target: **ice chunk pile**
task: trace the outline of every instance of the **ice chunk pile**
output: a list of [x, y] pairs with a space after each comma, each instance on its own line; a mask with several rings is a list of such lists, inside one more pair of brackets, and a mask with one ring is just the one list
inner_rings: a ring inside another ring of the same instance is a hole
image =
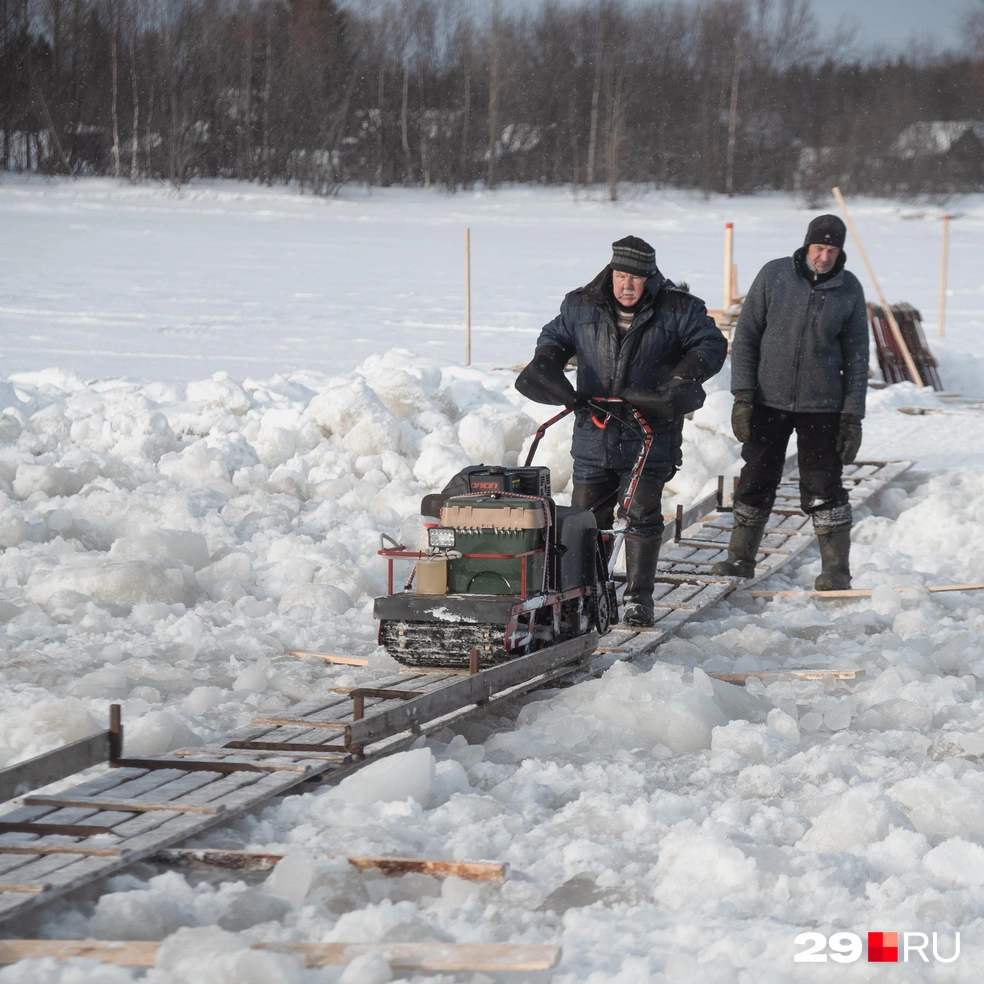
[[[135, 871], [112, 880], [99, 898], [51, 909], [42, 927], [46, 935], [164, 939], [155, 974], [162, 982], [259, 979], [304, 984], [323, 979], [282, 954], [257, 958], [244, 947], [249, 940], [561, 941], [569, 963], [557, 980], [766, 980], [803, 927], [963, 929], [968, 967], [980, 959], [982, 852], [984, 626], [974, 594], [895, 593], [894, 585], [983, 580], [976, 516], [984, 491], [975, 469], [955, 469], [886, 492], [874, 516], [859, 511], [852, 556], [857, 584], [874, 587], [873, 598], [834, 603], [798, 597], [757, 602], [739, 593], [636, 664], [617, 663], [600, 677], [467, 719], [322, 791], [286, 798], [211, 835], [210, 843], [285, 854], [266, 882], [253, 884]], [[376, 645], [370, 605], [386, 574], [375, 555], [380, 536], [419, 536], [418, 501], [466, 463], [519, 460], [543, 411], [511, 390], [512, 375], [428, 362], [396, 349], [339, 378], [306, 373], [240, 384], [223, 375], [189, 384], [90, 384], [64, 373], [24, 374], [10, 380], [0, 455], [0, 627], [5, 648], [0, 693], [0, 765], [85, 736], [104, 725], [109, 701], [123, 702], [129, 752], [149, 755], [200, 742], [336, 684], [349, 687], [394, 667]], [[716, 472], [736, 469], [736, 447], [727, 427], [728, 395], [712, 386], [707, 406], [685, 425], [685, 465], [670, 491], [690, 501]], [[393, 880], [349, 866], [346, 854], [497, 860], [509, 863], [513, 876], [501, 886], [410, 874]], [[750, 678], [744, 689], [713, 679], [715, 671], [808, 668], [864, 669], [854, 684]], [[570, 483], [569, 433], [558, 427], [541, 446], [562, 496]], [[330, 667], [283, 651], [327, 648], [370, 656], [369, 668]], [[336, 973], [332, 980], [385, 981], [394, 972], [375, 956]], [[813, 552], [775, 578], [778, 586], [811, 584], [819, 565]], [[693, 926], [715, 925], [719, 941], [710, 955]], [[53, 968], [43, 980], [67, 984], [83, 971]], [[24, 968], [0, 970], [0, 984], [29, 979]], [[117, 968], [99, 980], [135, 980]]]
[[[130, 738], [146, 752], [188, 744], [244, 722], [259, 710], [274, 713], [305, 694], [312, 679], [331, 671], [282, 656], [284, 648], [331, 648], [376, 655], [369, 600], [384, 589], [384, 569], [374, 556], [382, 533], [397, 537], [425, 494], [439, 489], [463, 466], [475, 463], [516, 463], [549, 409], [526, 402], [513, 388], [514, 373], [491, 372], [423, 359], [398, 348], [367, 359], [354, 373], [332, 377], [310, 373], [239, 383], [225, 373], [187, 383], [88, 382], [61, 370], [19, 374], [4, 383], [0, 464], [0, 624], [8, 656], [0, 689], [0, 736], [13, 709], [69, 692], [93, 721], [105, 721], [107, 699], [122, 700]], [[536, 459], [551, 468], [558, 495], [570, 490], [569, 420], [549, 433]], [[40, 711], [31, 743], [10, 739], [0, 750], [7, 760], [66, 740], [72, 726], [49, 723]], [[707, 479], [704, 457], [689, 446], [680, 489], [702, 486]], [[721, 413], [702, 411], [688, 427], [705, 443], [722, 423]]]

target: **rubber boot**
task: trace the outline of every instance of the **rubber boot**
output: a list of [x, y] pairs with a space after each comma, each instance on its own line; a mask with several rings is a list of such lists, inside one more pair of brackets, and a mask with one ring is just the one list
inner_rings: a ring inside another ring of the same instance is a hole
[[653, 626], [654, 622], [653, 589], [660, 544], [660, 537], [635, 538], [627, 536], [624, 542], [626, 566], [626, 588], [623, 598], [622, 622], [627, 625], [641, 627]]
[[733, 527], [728, 548], [728, 559], [714, 564], [710, 571], [711, 575], [750, 578], [754, 576], [757, 553], [770, 515], [771, 510], [749, 506], [736, 500], [734, 504], [733, 519]]
[[814, 589], [820, 591], [845, 590], [851, 587], [851, 578], [849, 566], [850, 538], [853, 518], [850, 503], [816, 511], [811, 516], [820, 547], [822, 571], [815, 581]]
[[814, 589], [820, 591], [845, 590], [851, 588], [851, 578], [849, 562], [851, 527], [843, 527], [818, 534], [818, 539], [822, 563], [822, 571], [815, 580]]

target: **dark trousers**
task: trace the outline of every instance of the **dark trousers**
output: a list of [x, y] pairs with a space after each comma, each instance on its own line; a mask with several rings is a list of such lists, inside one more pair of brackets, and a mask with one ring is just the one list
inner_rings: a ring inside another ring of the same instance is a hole
[[750, 441], [742, 446], [744, 464], [734, 498], [751, 507], [771, 510], [782, 474], [789, 439], [795, 429], [797, 435], [798, 465], [800, 480], [801, 508], [808, 514], [848, 504], [848, 494], [841, 484], [842, 462], [836, 446], [840, 421], [840, 413], [803, 413], [787, 412], [755, 404], [752, 416]]
[[[622, 504], [630, 473], [599, 469], [597, 473], [603, 475], [599, 480], [589, 483], [574, 483], [571, 503], [573, 507], [592, 510], [599, 529], [607, 530], [612, 528], [616, 507], [620, 518], [624, 516]], [[638, 484], [629, 509], [626, 535], [638, 539], [654, 538], [658, 544], [665, 528], [661, 508], [661, 499], [665, 481], [643, 477]]]

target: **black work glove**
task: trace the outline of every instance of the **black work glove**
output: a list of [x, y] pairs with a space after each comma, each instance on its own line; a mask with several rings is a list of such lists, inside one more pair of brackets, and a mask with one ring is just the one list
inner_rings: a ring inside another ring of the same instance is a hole
[[751, 440], [751, 426], [754, 403], [754, 391], [741, 391], [735, 394], [735, 400], [732, 411], [731, 420], [732, 429], [735, 437], [744, 445]]
[[704, 391], [696, 380], [673, 378], [652, 390], [636, 387], [628, 387], [620, 393], [621, 398], [636, 408], [644, 417], [669, 418], [693, 412], [703, 405], [705, 397]]
[[854, 462], [862, 442], [862, 418], [855, 414], [841, 412], [840, 417], [839, 430], [836, 445], [837, 450], [843, 464], [850, 464]]
[[554, 346], [540, 346], [535, 351], [533, 360], [524, 368], [516, 380], [515, 387], [522, 395], [535, 402], [551, 405], [563, 405], [570, 408], [579, 407], [578, 394], [564, 372], [564, 366], [568, 358], [564, 351]]
[[671, 377], [701, 382], [709, 376], [713, 374], [708, 363], [699, 353], [692, 351], [684, 356], [673, 369]]

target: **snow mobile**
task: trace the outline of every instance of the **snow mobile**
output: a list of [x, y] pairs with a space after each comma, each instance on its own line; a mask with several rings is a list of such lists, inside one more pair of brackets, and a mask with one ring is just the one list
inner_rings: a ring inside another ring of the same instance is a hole
[[[478, 650], [480, 668], [488, 667], [594, 630], [602, 636], [617, 619], [616, 581], [612, 575], [624, 534], [622, 520], [611, 530], [599, 530], [592, 511], [557, 505], [551, 495], [549, 469], [531, 464], [545, 430], [571, 412], [567, 408], [538, 427], [524, 466], [469, 466], [457, 474], [440, 493], [424, 496], [421, 506], [427, 541], [413, 550], [383, 534], [379, 555], [388, 561], [387, 595], [374, 599], [374, 617], [379, 620], [378, 642], [399, 662], [410, 667], [469, 667], [471, 651]], [[643, 435], [643, 445], [625, 492], [623, 511], [627, 512], [652, 442], [652, 432], [642, 415], [618, 398], [594, 398], [589, 412], [596, 427], [606, 428], [609, 418], [624, 419], [623, 411], [630, 411]], [[402, 591], [394, 591], [394, 561], [402, 558], [416, 561]]]

